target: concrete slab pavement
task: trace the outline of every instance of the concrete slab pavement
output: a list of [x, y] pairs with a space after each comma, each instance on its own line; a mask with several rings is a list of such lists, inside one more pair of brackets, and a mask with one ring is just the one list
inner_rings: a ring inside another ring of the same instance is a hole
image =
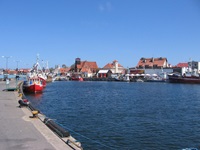
[[[0, 81], [0, 149], [3, 150], [69, 150], [73, 149], [66, 144], [47, 127], [41, 120], [28, 117], [32, 115], [30, 111], [26, 108], [19, 108], [18, 100], [20, 99], [18, 96], [18, 92], [14, 91], [4, 91], [2, 90], [6, 88], [6, 84], [5, 81]], [[17, 83], [13, 80], [14, 81], [10, 81], [10, 83], [9, 87], [15, 87]]]

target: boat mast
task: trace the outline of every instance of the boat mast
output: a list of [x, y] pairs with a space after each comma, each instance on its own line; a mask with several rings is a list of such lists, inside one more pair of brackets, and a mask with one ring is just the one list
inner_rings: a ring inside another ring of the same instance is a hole
[[39, 54], [37, 54], [36, 63], [37, 68], [36, 66], [36, 72], [38, 72], [39, 59]]
[[190, 57], [188, 67], [188, 72], [191, 73], [192, 73], [192, 59]]

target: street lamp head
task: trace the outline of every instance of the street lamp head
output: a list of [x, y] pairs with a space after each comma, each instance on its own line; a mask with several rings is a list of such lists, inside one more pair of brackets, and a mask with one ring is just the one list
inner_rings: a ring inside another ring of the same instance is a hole
[[8, 59], [13, 57], [11, 56], [3, 56], [1, 57], [6, 59], [6, 71], [8, 68]]
[[12, 56], [2, 56], [2, 58], [12, 58]]

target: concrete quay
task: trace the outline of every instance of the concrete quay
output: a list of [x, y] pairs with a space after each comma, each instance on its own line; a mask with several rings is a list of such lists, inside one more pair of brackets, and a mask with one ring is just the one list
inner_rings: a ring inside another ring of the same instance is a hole
[[[4, 81], [0, 81], [0, 149], [3, 150], [71, 150], [75, 148], [72, 148], [68, 145], [60, 138], [47, 127], [40, 119], [36, 118], [30, 118], [32, 115], [31, 111], [25, 107], [20, 108], [18, 107], [19, 105], [18, 100], [20, 99], [17, 91], [2, 91], [7, 88], [6, 87], [6, 82]], [[9, 86], [9, 88], [15, 88], [16, 86], [15, 80], [11, 80]]]

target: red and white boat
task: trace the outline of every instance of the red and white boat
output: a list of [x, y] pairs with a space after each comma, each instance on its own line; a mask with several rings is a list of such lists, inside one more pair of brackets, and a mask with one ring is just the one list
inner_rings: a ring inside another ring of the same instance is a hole
[[42, 69], [38, 69], [39, 66], [41, 68], [38, 62], [37, 60], [37, 62], [33, 67], [29, 73], [27, 75], [27, 80], [24, 82], [23, 87], [25, 92], [29, 92], [33, 93], [42, 92], [43, 90], [46, 86], [46, 81], [47, 77], [46, 76], [43, 72]]
[[43, 80], [45, 79], [38, 77], [40, 76], [35, 76], [31, 77], [28, 77], [27, 81], [25, 82], [24, 83], [23, 88], [24, 86], [24, 91], [27, 92], [35, 93], [40, 92], [42, 92], [46, 85], [46, 80]]
[[77, 74], [73, 74], [71, 78], [71, 80], [76, 81], [84, 81], [82, 77], [80, 76], [82, 75]]

